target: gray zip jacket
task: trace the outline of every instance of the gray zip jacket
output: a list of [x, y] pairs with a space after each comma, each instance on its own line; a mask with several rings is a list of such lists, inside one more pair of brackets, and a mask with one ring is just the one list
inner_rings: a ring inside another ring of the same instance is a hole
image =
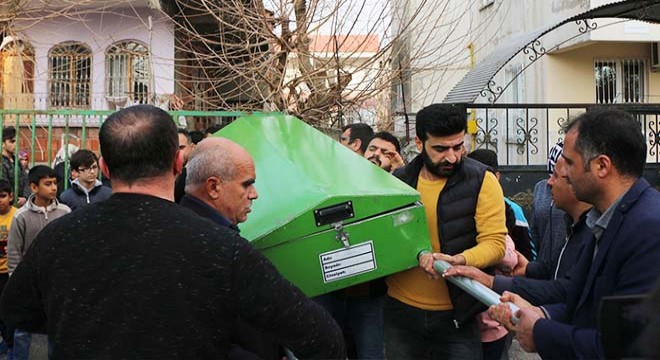
[[35, 195], [31, 195], [25, 205], [16, 211], [10, 230], [7, 243], [8, 273], [11, 275], [21, 261], [37, 234], [50, 222], [58, 218], [71, 212], [69, 207], [60, 203], [55, 199], [49, 206], [45, 208], [36, 206], [34, 202]]

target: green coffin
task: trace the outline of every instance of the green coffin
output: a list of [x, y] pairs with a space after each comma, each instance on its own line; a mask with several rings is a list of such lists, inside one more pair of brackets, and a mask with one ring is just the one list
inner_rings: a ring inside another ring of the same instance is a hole
[[254, 202], [247, 222], [240, 225], [241, 234], [268, 257], [283, 275], [310, 296], [314, 296], [378, 278], [416, 266], [418, 253], [422, 250], [430, 250], [429, 236], [423, 207], [415, 190], [326, 135], [293, 116], [271, 114], [241, 117], [215, 134], [240, 143], [253, 155], [256, 166], [258, 199]]

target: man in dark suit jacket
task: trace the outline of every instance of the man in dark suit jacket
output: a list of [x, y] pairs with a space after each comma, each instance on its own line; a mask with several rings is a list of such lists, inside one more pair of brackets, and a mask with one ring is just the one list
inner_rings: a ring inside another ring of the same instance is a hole
[[604, 296], [643, 294], [650, 291], [660, 275], [660, 233], [652, 229], [660, 228], [660, 217], [656, 214], [660, 206], [660, 194], [641, 178], [646, 158], [646, 145], [639, 125], [628, 113], [612, 110], [594, 110], [581, 115], [568, 126], [563, 156], [566, 161], [569, 180], [578, 199], [593, 204], [594, 208], [588, 213], [587, 224], [595, 235], [587, 244], [576, 265], [567, 292], [567, 299], [564, 303], [532, 307], [515, 294], [505, 293], [501, 300], [517, 303], [522, 309], [517, 313], [520, 320], [515, 327], [510, 320], [510, 312], [505, 304], [490, 308], [490, 314], [515, 331], [522, 347], [528, 351], [538, 351], [542, 358], [604, 358], [603, 348], [597, 329], [597, 315], [601, 300]]

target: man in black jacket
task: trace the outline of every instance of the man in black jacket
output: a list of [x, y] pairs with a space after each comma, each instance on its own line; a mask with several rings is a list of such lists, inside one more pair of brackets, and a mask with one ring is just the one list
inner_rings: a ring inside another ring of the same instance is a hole
[[472, 359], [481, 358], [481, 339], [475, 315], [485, 310], [473, 297], [440, 278], [432, 269], [432, 260], [441, 259], [455, 265], [466, 264], [482, 268], [498, 264], [504, 256], [506, 228], [505, 223], [504, 199], [501, 187], [493, 174], [483, 164], [468, 158], [463, 158], [467, 115], [464, 107], [444, 104], [433, 104], [419, 111], [416, 117], [416, 144], [421, 153], [409, 164], [397, 170], [394, 174], [419, 191], [424, 205], [434, 254], [420, 257], [420, 267], [395, 274], [387, 278], [388, 296], [385, 305], [385, 351], [389, 359], [453, 358]]
[[[258, 195], [255, 185], [256, 179], [255, 164], [250, 154], [241, 146], [228, 139], [217, 137], [210, 137], [200, 142], [192, 154], [187, 166], [188, 170], [188, 175], [186, 179], [186, 193], [182, 198], [180, 204], [185, 207], [221, 226], [240, 232], [238, 224], [246, 221], [252, 202], [257, 199]], [[229, 359], [281, 359], [283, 354], [281, 347], [274, 343], [270, 337], [260, 332], [241, 318], [236, 318], [236, 330], [232, 337], [232, 345], [229, 354]]]
[[264, 331], [274, 334], [275, 338], [302, 358], [343, 358], [345, 353], [340, 330], [331, 317], [279, 274], [272, 264], [234, 231], [219, 226], [173, 203], [174, 181], [182, 167], [175, 126], [170, 116], [163, 110], [147, 105], [138, 105], [118, 111], [106, 119], [100, 131], [101, 169], [113, 182], [113, 195], [108, 201], [87, 206], [50, 224], [39, 234], [7, 285], [0, 302], [0, 315], [5, 321], [28, 331], [47, 331], [52, 345], [52, 359], [138, 358], [143, 359], [210, 359], [227, 358], [230, 347], [230, 336], [235, 330], [234, 319], [239, 316]]

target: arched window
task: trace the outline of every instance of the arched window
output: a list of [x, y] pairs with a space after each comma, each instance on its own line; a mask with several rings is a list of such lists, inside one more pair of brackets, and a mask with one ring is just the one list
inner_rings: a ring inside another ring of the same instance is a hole
[[34, 55], [34, 51], [31, 45], [27, 42], [9, 37], [5, 37], [0, 34], [0, 39], [4, 45], [0, 50], [0, 109], [33, 109], [34, 101], [33, 95], [34, 91], [34, 70], [35, 66]]
[[116, 44], [110, 47], [106, 54], [106, 74], [107, 96], [115, 98], [127, 97], [136, 103], [148, 103], [149, 95], [150, 71], [148, 50], [146, 46], [140, 43], [133, 41], [124, 41]]
[[49, 79], [49, 103], [51, 108], [70, 108], [86, 109], [90, 108], [91, 102], [91, 76], [92, 54], [91, 49], [82, 43], [72, 42], [66, 42], [55, 45], [51, 49], [48, 55], [49, 69], [48, 73]]

